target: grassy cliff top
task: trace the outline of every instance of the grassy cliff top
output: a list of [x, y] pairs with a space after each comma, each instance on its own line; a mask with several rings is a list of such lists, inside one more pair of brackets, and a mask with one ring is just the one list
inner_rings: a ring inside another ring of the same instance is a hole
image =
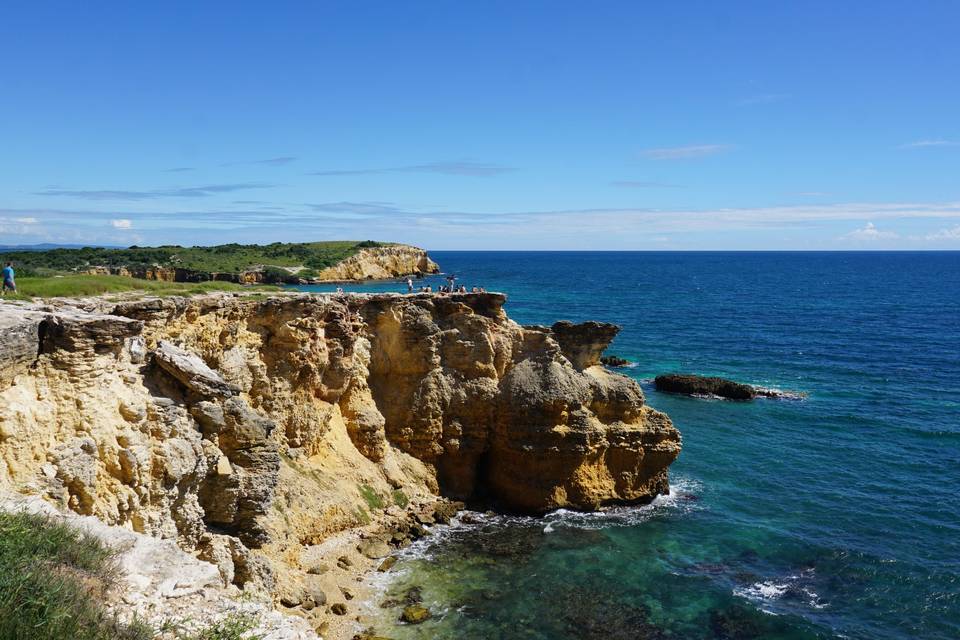
[[163, 296], [200, 294], [215, 291], [244, 292], [271, 292], [282, 291], [280, 287], [265, 285], [243, 285], [221, 281], [193, 283], [157, 281], [110, 275], [71, 274], [62, 276], [17, 278], [17, 294], [7, 293], [1, 300], [31, 300], [35, 298], [66, 297], [80, 297], [110, 294], [123, 294], [137, 292], [146, 295], [158, 295]]
[[0, 262], [12, 261], [19, 276], [48, 275], [83, 270], [96, 266], [116, 267], [157, 266], [187, 269], [206, 272], [237, 273], [263, 265], [282, 267], [300, 267], [317, 270], [332, 266], [355, 254], [362, 248], [384, 246], [388, 244], [371, 241], [328, 241], [307, 243], [275, 243], [264, 245], [227, 244], [223, 245], [184, 247], [173, 245], [153, 247], [54, 249], [39, 251], [0, 251]]

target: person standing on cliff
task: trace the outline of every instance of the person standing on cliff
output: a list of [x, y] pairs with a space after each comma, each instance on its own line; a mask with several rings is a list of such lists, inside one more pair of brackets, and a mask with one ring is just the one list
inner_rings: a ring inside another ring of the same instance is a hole
[[5, 295], [8, 289], [16, 294], [15, 274], [12, 266], [12, 262], [7, 262], [2, 271], [2, 280], [3, 278], [2, 290], [0, 290], [0, 295]]

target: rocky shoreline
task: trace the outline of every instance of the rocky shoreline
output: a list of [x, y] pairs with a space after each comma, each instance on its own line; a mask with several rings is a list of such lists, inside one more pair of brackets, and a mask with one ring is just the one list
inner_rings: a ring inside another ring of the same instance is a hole
[[[431, 522], [446, 522], [466, 499], [532, 515], [560, 508], [595, 510], [605, 505], [648, 502], [668, 489], [667, 468], [680, 452], [680, 437], [667, 416], [648, 407], [636, 381], [605, 369], [599, 359], [619, 328], [594, 322], [523, 328], [505, 316], [503, 294], [280, 294], [265, 296], [220, 293], [186, 298], [95, 298], [0, 304], [0, 486], [135, 534], [168, 541], [212, 568], [220, 586], [204, 585], [182, 602], [193, 602], [205, 588], [214, 597], [250, 597], [300, 619], [326, 637], [347, 638], [364, 631], [365, 575], [390, 568], [388, 558], [427, 531]], [[158, 592], [122, 606], [145, 611], [167, 597]]]

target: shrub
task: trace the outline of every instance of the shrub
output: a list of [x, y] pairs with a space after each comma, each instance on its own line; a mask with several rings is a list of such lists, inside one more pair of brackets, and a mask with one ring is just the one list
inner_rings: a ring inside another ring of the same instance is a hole
[[282, 283], [292, 279], [290, 272], [283, 268], [272, 266], [266, 266], [263, 270], [263, 281], [267, 283]]
[[257, 618], [251, 614], [236, 613], [229, 615], [209, 626], [202, 629], [194, 634], [188, 636], [183, 640], [261, 640], [264, 636], [248, 633], [257, 627]]
[[101, 605], [106, 595], [113, 587], [118, 574], [113, 552], [97, 539], [70, 526], [42, 515], [17, 512], [0, 514], [0, 639], [60, 640], [66, 638], [77, 640], [147, 640], [153, 637], [152, 629], [140, 624], [122, 626]]

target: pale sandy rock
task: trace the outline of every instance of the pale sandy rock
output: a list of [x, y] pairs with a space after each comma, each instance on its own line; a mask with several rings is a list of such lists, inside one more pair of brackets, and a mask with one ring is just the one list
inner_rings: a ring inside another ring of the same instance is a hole
[[[148, 534], [209, 559], [218, 584], [293, 602], [298, 615], [319, 616], [321, 592], [331, 605], [346, 602], [340, 587], [355, 583], [355, 572], [374, 570], [408, 534], [382, 537], [378, 527], [412, 516], [421, 526], [450, 519], [449, 511], [430, 506], [438, 493], [463, 500], [487, 495], [504, 508], [536, 513], [561, 507], [591, 509], [613, 504], [648, 501], [668, 489], [667, 468], [680, 452], [680, 437], [667, 416], [649, 407], [635, 381], [598, 366], [598, 358], [617, 330], [600, 322], [522, 328], [503, 313], [503, 294], [443, 295], [278, 295], [263, 299], [223, 294], [186, 298], [160, 298], [112, 303], [100, 298], [44, 306], [2, 305], [0, 323], [14, 337], [0, 344], [0, 424], [0, 486], [45, 496], [49, 501], [132, 532]], [[383, 542], [367, 556], [356, 551], [357, 538], [327, 549], [326, 543], [358, 529]], [[192, 584], [167, 587], [168, 601], [203, 597]], [[323, 564], [327, 572], [308, 573]]]
[[221, 576], [216, 565], [192, 557], [172, 542], [133, 532], [120, 527], [110, 526], [95, 518], [57, 512], [52, 506], [35, 497], [24, 497], [0, 492], [0, 510], [41, 513], [60, 519], [91, 534], [118, 551], [118, 563], [122, 584], [111, 595], [105, 604], [116, 612], [122, 623], [136, 618], [159, 629], [174, 621], [183, 631], [198, 630], [232, 614], [247, 614], [258, 622], [253, 632], [264, 639], [283, 640], [313, 640], [318, 637], [307, 620], [278, 614], [269, 604], [249, 598], [238, 599], [238, 592], [223, 588]]
[[319, 272], [317, 280], [338, 281], [393, 278], [409, 275], [425, 275], [439, 272], [439, 266], [421, 249], [407, 245], [391, 245], [379, 247], [363, 248], [356, 254], [333, 266]]

